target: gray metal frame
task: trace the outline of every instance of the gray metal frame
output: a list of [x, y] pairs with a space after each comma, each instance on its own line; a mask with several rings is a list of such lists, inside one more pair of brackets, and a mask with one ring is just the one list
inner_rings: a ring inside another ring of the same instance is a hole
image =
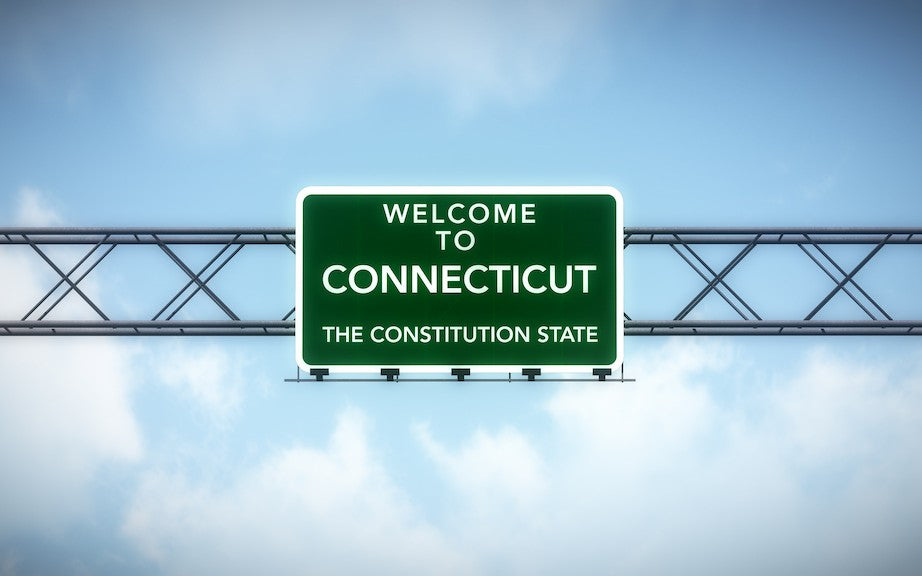
[[[922, 319], [894, 319], [854, 278], [885, 246], [922, 244], [922, 228], [775, 228], [625, 228], [625, 247], [648, 245], [669, 247], [707, 283], [686, 306], [670, 319], [636, 320], [625, 314], [625, 335], [730, 335], [734, 336], [765, 335], [922, 335]], [[830, 291], [801, 319], [764, 319], [726, 282], [727, 275], [758, 247], [768, 245], [797, 247], [834, 283]], [[689, 319], [690, 315], [711, 291], [716, 293], [734, 310], [739, 319], [729, 320]], [[862, 313], [858, 317], [841, 320], [816, 320], [817, 316], [840, 291], [848, 296]], [[699, 254], [700, 248], [709, 245], [741, 246], [740, 250], [718, 273]], [[828, 247], [833, 245], [871, 248], [857, 265], [847, 271], [829, 254]]]
[[[290, 336], [294, 334], [294, 308], [291, 301], [279, 305], [287, 311], [276, 318], [243, 319], [207, 284], [247, 246], [264, 245], [295, 252], [294, 230], [288, 228], [0, 228], [0, 246], [30, 246], [37, 256], [56, 272], [61, 279], [18, 320], [0, 319], [0, 335], [32, 336]], [[139, 246], [155, 246], [182, 271], [187, 280], [174, 295], [146, 320], [111, 318], [79, 288], [79, 284], [118, 247], [123, 250]], [[80, 296], [99, 317], [93, 320], [51, 320], [45, 319], [71, 291]], [[178, 320], [177, 315], [199, 293], [206, 295], [225, 315], [226, 319]], [[90, 247], [85, 255], [65, 273], [42, 249], [49, 246]], [[175, 247], [185, 245], [212, 246], [217, 251], [203, 267], [196, 270], [191, 269], [176, 252]]]
[[[208, 284], [249, 245], [265, 245], [295, 253], [295, 231], [290, 228], [0, 228], [0, 251], [6, 246], [25, 246], [58, 275], [59, 280], [18, 319], [0, 319], [0, 336], [85, 336], [89, 335], [148, 336], [290, 336], [294, 334], [294, 308], [291, 302], [279, 302], [276, 318], [241, 318]], [[634, 318], [625, 313], [625, 335], [922, 335], [922, 319], [895, 318], [857, 282], [856, 275], [889, 245], [922, 245], [922, 228], [625, 228], [624, 242], [626, 254], [632, 246], [659, 246], [672, 251], [704, 281], [703, 287], [685, 306], [673, 314], [664, 312], [651, 319]], [[830, 280], [830, 291], [802, 318], [765, 319], [728, 283], [728, 275], [758, 248], [767, 245], [787, 245], [804, 253]], [[115, 249], [125, 250], [135, 246], [156, 246], [187, 278], [170, 300], [152, 307], [149, 320], [111, 318], [79, 286]], [[86, 302], [98, 319], [51, 320], [47, 317], [71, 292]], [[199, 293], [213, 302], [227, 318], [194, 320], [176, 318], [178, 314]], [[841, 320], [817, 320], [818, 315], [840, 291], [856, 304], [857, 317]], [[721, 297], [739, 318], [732, 320], [696, 318], [702, 302], [712, 293]], [[184, 245], [214, 246], [215, 254], [206, 265], [194, 271], [177, 253], [175, 248]], [[844, 245], [867, 248], [867, 254], [851, 269], [844, 268], [830, 255], [829, 246]], [[65, 272], [48, 254], [48, 246], [87, 247], [87, 252]], [[703, 245], [740, 246], [734, 257], [717, 270], [700, 255]]]

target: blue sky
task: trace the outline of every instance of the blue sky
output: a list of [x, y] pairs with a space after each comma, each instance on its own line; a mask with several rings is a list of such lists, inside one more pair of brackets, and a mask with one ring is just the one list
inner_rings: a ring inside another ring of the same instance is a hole
[[[914, 446], [922, 434], [922, 352], [914, 339], [631, 339], [624, 360], [636, 384], [283, 383], [293, 370], [293, 340], [2, 340], [0, 353], [0, 574], [119, 572], [140, 574], [231, 573], [560, 573], [913, 573], [922, 559], [916, 537], [922, 527], [922, 461]], [[912, 2], [448, 2], [21, 2], [0, 0], [0, 223], [7, 225], [294, 226], [294, 197], [304, 185], [430, 184], [613, 185], [625, 196], [625, 225], [920, 225], [919, 152], [922, 148], [922, 11]], [[1, 312], [11, 318], [48, 287], [48, 271], [14, 253], [0, 254]], [[108, 307], [130, 307], [131, 295], [114, 269], [102, 267], [87, 284]], [[898, 258], [861, 278], [909, 318], [922, 313], [912, 295], [890, 294], [876, 272], [900, 272]], [[626, 307], [650, 307], [627, 279]], [[757, 302], [771, 295], [748, 275], [747, 294]]]

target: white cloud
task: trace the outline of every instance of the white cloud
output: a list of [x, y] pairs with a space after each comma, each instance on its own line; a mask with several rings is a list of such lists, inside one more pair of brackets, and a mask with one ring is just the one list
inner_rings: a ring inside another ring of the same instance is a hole
[[439, 441], [439, 428], [422, 423], [410, 427], [416, 442], [444, 481], [438, 509], [423, 515], [377, 453], [365, 414], [351, 409], [341, 414], [325, 449], [296, 445], [276, 451], [223, 481], [154, 469], [146, 475], [129, 508], [123, 530], [145, 555], [169, 573], [223, 572], [420, 573], [442, 572], [536, 574], [578, 573], [685, 574], [869, 573], [912, 574], [922, 559], [914, 537], [922, 527], [922, 459], [915, 445], [922, 432], [922, 357], [905, 358], [899, 363], [877, 360], [872, 368], [858, 369], [849, 357], [826, 351], [807, 352], [789, 368], [768, 373], [743, 350], [723, 342], [675, 339], [632, 356], [631, 371], [639, 381], [563, 384], [546, 403], [548, 426], [536, 434], [507, 424], [492, 430], [479, 427], [455, 445]]
[[221, 486], [192, 485], [184, 475], [153, 471], [145, 477], [124, 522], [124, 532], [150, 558], [171, 574], [212, 573], [235, 574], [269, 573], [278, 574], [422, 574], [463, 572], [467, 560], [450, 550], [437, 531], [422, 522], [404, 495], [397, 489], [368, 445], [369, 427], [362, 413], [353, 409], [342, 412], [326, 449], [295, 446], [272, 453], [255, 467]]
[[819, 464], [845, 459], [863, 458], [871, 455], [882, 441], [881, 433], [895, 433], [899, 439], [912, 430], [913, 409], [922, 401], [922, 390], [895, 383], [892, 367], [854, 362], [850, 363], [842, 362], [827, 349], [815, 349], [810, 351], [802, 370], [791, 384], [775, 390], [772, 400], [778, 411], [778, 422], [788, 434], [797, 456], [807, 463]]
[[427, 424], [414, 425], [414, 432], [427, 454], [446, 474], [449, 480], [454, 483], [456, 488], [477, 501], [477, 509], [493, 509], [502, 504], [510, 505], [518, 511], [526, 510], [537, 503], [545, 490], [544, 481], [545, 477], [544, 466], [540, 456], [525, 436], [515, 429], [506, 427], [494, 435], [480, 429], [474, 434], [469, 443], [456, 454], [452, 454], [448, 449], [433, 439]]
[[159, 4], [140, 17], [152, 57], [151, 75], [158, 121], [168, 120], [171, 126], [197, 129], [204, 133], [228, 133], [255, 128], [286, 129], [323, 118], [346, 103], [360, 103], [382, 97], [396, 88], [411, 86], [443, 97], [453, 110], [470, 112], [488, 102], [515, 105], [537, 99], [558, 77], [563, 64], [594, 31], [598, 2], [549, 0], [503, 2], [471, 1], [302, 2], [271, 0], [262, 3], [228, 2], [219, 5]]
[[[50, 532], [64, 527], [89, 511], [90, 496], [88, 492], [97, 469], [108, 463], [136, 461], [142, 453], [141, 439], [130, 403], [134, 348], [105, 339], [91, 338], [64, 341], [52, 338], [21, 338], [1, 337], [0, 342], [0, 470], [0, 532]], [[0, 251], [0, 277], [5, 278], [3, 296], [0, 300], [0, 317], [19, 319], [53, 283], [49, 283], [54, 277], [37, 255], [7, 247]], [[20, 206], [20, 224], [44, 224], [58, 222], [57, 216], [47, 208], [37, 191], [25, 191]], [[74, 317], [83, 313], [82, 303], [67, 299], [60, 305]]]
[[149, 356], [159, 382], [178, 392], [189, 400], [208, 417], [212, 424], [223, 426], [237, 413], [243, 396], [246, 360], [238, 356], [233, 356], [217, 345], [184, 342], [173, 344], [161, 350], [153, 351]]
[[[922, 556], [911, 535], [922, 529], [922, 456], [916, 448], [922, 429], [922, 365], [917, 358], [900, 370], [883, 362], [870, 369], [857, 369], [850, 359], [827, 353], [809, 353], [793, 375], [775, 371], [774, 378], [754, 378], [747, 361], [724, 343], [675, 340], [633, 357], [631, 371], [640, 377], [637, 383], [564, 384], [547, 405], [551, 421], [550, 441], [538, 448], [520, 432], [509, 428], [491, 436], [479, 430], [453, 454], [434, 444], [426, 428], [416, 434], [434, 463], [447, 477], [461, 523], [445, 527], [453, 540], [471, 548], [487, 572], [518, 573], [747, 574], [808, 573], [815, 574], [912, 573]], [[510, 514], [509, 506], [477, 507], [477, 503], [535, 470], [534, 461], [542, 462], [541, 488], [524, 513]], [[505, 535], [502, 549], [475, 535], [480, 532]], [[508, 460], [496, 456], [500, 444]], [[465, 514], [472, 506], [485, 513]]]
[[457, 549], [467, 550], [479, 573], [507, 573], [510, 566], [508, 558], [517, 558], [517, 567], [523, 573], [534, 573], [540, 569], [541, 558], [534, 547], [544, 541], [551, 528], [546, 510], [548, 474], [541, 456], [529, 440], [518, 430], [506, 427], [494, 433], [479, 429], [458, 451], [452, 451], [433, 439], [428, 425], [415, 425], [414, 435], [448, 482], [454, 495], [447, 501], [455, 503], [443, 528]]
[[110, 462], [132, 462], [139, 458], [142, 451], [140, 434], [131, 409], [130, 395], [133, 352], [131, 348], [96, 338], [65, 342], [48, 339], [5, 338], [0, 346], [0, 461], [3, 473], [0, 477], [0, 530], [51, 531], [64, 526], [89, 511], [89, 487], [99, 467]]
[[[38, 253], [28, 246], [11, 246], [0, 248], [0, 277], [12, 280], [5, 285], [0, 302], [0, 318], [20, 320], [61, 280], [61, 276], [48, 265]], [[23, 227], [57, 226], [63, 224], [63, 219], [51, 206], [48, 197], [38, 189], [25, 187], [20, 190], [17, 204], [15, 225]], [[47, 315], [47, 319], [98, 320], [100, 316], [74, 291], [70, 291]], [[73, 267], [89, 248], [74, 248], [66, 246], [40, 245], [40, 249], [65, 274]], [[99, 285], [96, 277], [92, 273], [79, 283], [80, 290], [96, 304], [99, 300]], [[37, 320], [66, 291], [67, 285], [62, 283], [43, 304], [28, 316], [28, 320]], [[71, 278], [77, 278], [87, 268], [86, 262]]]
[[29, 187], [24, 187], [19, 192], [19, 199], [16, 220], [20, 226], [60, 226], [63, 222], [61, 216], [51, 207], [49, 202], [45, 195], [40, 190]]

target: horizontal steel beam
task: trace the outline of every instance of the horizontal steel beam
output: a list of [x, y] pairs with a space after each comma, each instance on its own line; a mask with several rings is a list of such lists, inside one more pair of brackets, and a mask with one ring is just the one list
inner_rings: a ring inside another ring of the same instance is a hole
[[900, 336], [922, 336], [922, 320], [907, 321], [700, 321], [625, 321], [624, 326], [625, 335], [636, 336], [767, 336], [775, 335], [794, 336], [828, 336], [832, 335], [853, 336], [883, 336], [887, 335]]
[[286, 228], [211, 228], [207, 229], [185, 228], [37, 228], [0, 228], [0, 245], [22, 245], [26, 244], [49, 245], [158, 245], [162, 244], [173, 245], [193, 244], [198, 245], [295, 245], [295, 230]]
[[36, 235], [57, 236], [80, 235], [210, 235], [226, 235], [243, 234], [247, 235], [280, 234], [294, 235], [296, 229], [289, 227], [0, 227], [0, 235]]
[[[294, 336], [294, 322], [282, 321], [51, 321], [0, 321], [0, 334], [15, 336], [71, 336], [76, 335], [117, 336]], [[922, 320], [910, 321], [625, 321], [625, 336], [676, 336], [685, 335], [708, 336], [757, 336], [778, 335], [795, 336], [840, 335], [865, 336], [871, 335], [922, 336]]]
[[839, 227], [795, 226], [783, 227], [755, 226], [747, 227], [625, 227], [623, 231], [627, 234], [677, 234], [681, 235], [694, 234], [736, 235], [741, 234], [766, 234], [770, 235], [789, 234], [826, 234], [830, 235], [839, 234], [853, 235], [872, 234], [922, 234], [922, 227]]
[[674, 245], [732, 244], [779, 245], [840, 244], [858, 245], [869, 244], [922, 244], [922, 228], [778, 228], [625, 228], [624, 239], [625, 245]]
[[0, 334], [18, 336], [192, 336], [293, 336], [295, 328], [294, 321], [263, 321], [259, 320], [241, 321], [72, 321], [10, 321], [0, 320]]
[[[922, 228], [824, 227], [744, 227], [722, 228], [688, 227], [671, 228], [657, 227], [626, 227], [624, 231], [625, 245], [726, 244], [749, 244], [756, 236], [755, 245], [782, 244], [911, 244], [922, 244]], [[294, 244], [295, 229], [280, 227], [203, 228], [79, 227], [45, 228], [23, 227], [0, 228], [0, 245], [19, 245], [33, 243], [40, 245], [55, 244], [77, 245], [81, 244], [128, 245], [167, 244]]]

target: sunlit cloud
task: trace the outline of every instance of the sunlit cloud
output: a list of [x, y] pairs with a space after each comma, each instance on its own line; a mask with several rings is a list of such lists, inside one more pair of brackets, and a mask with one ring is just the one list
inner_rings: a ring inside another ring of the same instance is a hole
[[215, 426], [226, 426], [240, 408], [245, 380], [245, 360], [230, 354], [225, 349], [213, 344], [200, 345], [196, 342], [183, 342], [161, 349], [149, 350], [149, 360], [157, 381], [168, 387], [186, 399]]
[[144, 478], [126, 517], [124, 531], [142, 552], [170, 573], [269, 566], [284, 573], [289, 565], [312, 571], [363, 572], [583, 573], [682, 574], [692, 570], [718, 574], [799, 572], [838, 574], [865, 573], [883, 567], [887, 573], [911, 574], [920, 559], [913, 537], [922, 526], [922, 498], [916, 488], [922, 480], [922, 459], [913, 447], [922, 430], [922, 358], [900, 365], [880, 361], [871, 369], [854, 370], [850, 359], [823, 351], [807, 353], [787, 370], [766, 378], [751, 378], [752, 361], [737, 348], [719, 340], [706, 343], [678, 339], [650, 347], [631, 360], [639, 381], [562, 384], [545, 405], [549, 425], [539, 433], [505, 424], [495, 429], [479, 427], [457, 442], [440, 441], [438, 425], [412, 423], [410, 432], [442, 482], [440, 513], [421, 516], [410, 492], [403, 491], [372, 432], [368, 414], [350, 408], [340, 415], [326, 448], [298, 445], [277, 450], [224, 483], [154, 469]]
[[17, 212], [15, 219], [18, 225], [34, 227], [49, 226], [58, 226], [63, 223], [63, 219], [57, 211], [51, 207], [50, 202], [46, 196], [41, 190], [30, 187], [22, 187], [19, 192]]
[[330, 573], [345, 574], [417, 574], [466, 572], [467, 559], [449, 548], [438, 532], [421, 520], [404, 493], [396, 486], [370, 446], [368, 422], [362, 413], [351, 408], [340, 414], [327, 446], [321, 449], [298, 445], [276, 451], [251, 469], [220, 485], [196, 484], [183, 475], [153, 470], [145, 476], [128, 510], [123, 530], [144, 554], [169, 574], [212, 573], [244, 574], [267, 570], [276, 574]]
[[[63, 342], [52, 338], [4, 338], [0, 345], [0, 478], [0, 533], [53, 533], [85, 518], [92, 510], [92, 484], [98, 470], [107, 464], [136, 462], [144, 455], [142, 438], [131, 404], [133, 362], [137, 348], [97, 337]], [[37, 255], [5, 249], [0, 252], [0, 277], [6, 279], [0, 304], [2, 318], [19, 318], [53, 283], [53, 275]], [[30, 190], [23, 193], [19, 208], [19, 224], [32, 225], [59, 222], [59, 217], [47, 207], [38, 191]], [[71, 298], [60, 304], [77, 318], [85, 311], [83, 303]], [[57, 258], [70, 256], [57, 252]]]
[[[675, 340], [631, 359], [638, 383], [565, 384], [546, 406], [552, 422], [549, 440], [527, 449], [534, 442], [518, 431], [478, 432], [454, 452], [435, 445], [427, 428], [417, 432], [424, 449], [448, 480], [447, 487], [457, 505], [454, 516], [467, 523], [445, 526], [455, 540], [474, 549], [488, 571], [555, 574], [562, 571], [646, 574], [682, 574], [690, 569], [716, 574], [800, 572], [858, 574], [886, 565], [888, 573], [910, 574], [920, 557], [909, 536], [921, 528], [922, 495], [914, 488], [922, 478], [922, 458], [911, 449], [922, 430], [922, 361], [903, 368], [888, 364], [856, 370], [850, 360], [827, 352], [810, 354], [790, 373], [776, 371], [771, 379], [753, 379], [745, 358], [727, 344]], [[496, 506], [477, 516], [465, 512], [518, 476], [530, 474], [535, 460], [543, 462], [540, 496], [527, 507], [528, 514], [511, 514], [508, 507]], [[507, 446], [509, 462], [517, 472], [476, 483], [467, 478], [478, 475], [461, 462], [490, 462], [501, 438], [520, 438]], [[489, 538], [476, 538], [481, 533], [506, 535], [502, 550], [491, 548]]]
[[519, 511], [526, 510], [537, 504], [546, 489], [544, 465], [540, 456], [526, 436], [512, 428], [506, 428], [494, 434], [479, 429], [459, 452], [452, 452], [433, 438], [428, 425], [419, 424], [413, 427], [414, 434], [426, 453], [443, 472], [456, 489], [474, 499], [477, 508], [495, 510], [498, 506], [511, 507]]

